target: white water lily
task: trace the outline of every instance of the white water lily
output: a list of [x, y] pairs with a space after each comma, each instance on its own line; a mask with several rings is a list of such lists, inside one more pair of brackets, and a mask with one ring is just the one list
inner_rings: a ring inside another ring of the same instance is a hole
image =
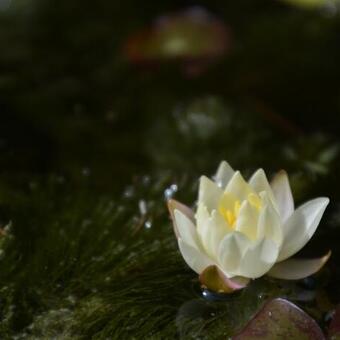
[[308, 201], [295, 210], [291, 190], [286, 172], [280, 171], [269, 185], [265, 172], [261, 169], [257, 170], [246, 183], [239, 171], [234, 171], [226, 161], [220, 164], [214, 182], [203, 175], [200, 180], [198, 200], [196, 213], [186, 206], [174, 200], [168, 202], [180, 251], [188, 266], [200, 275], [201, 284], [213, 290], [228, 292], [243, 288], [249, 281], [267, 274], [275, 278], [296, 280], [312, 275], [324, 265], [330, 256], [330, 252], [321, 258], [304, 260], [300, 259], [288, 259], [305, 245], [313, 235], [329, 202], [329, 198], [321, 197]]

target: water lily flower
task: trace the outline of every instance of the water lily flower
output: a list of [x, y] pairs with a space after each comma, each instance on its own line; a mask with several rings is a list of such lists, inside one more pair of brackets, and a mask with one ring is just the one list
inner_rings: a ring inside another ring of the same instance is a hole
[[256, 279], [266, 274], [272, 277], [281, 279], [294, 280], [302, 279], [315, 273], [326, 263], [330, 256], [330, 252], [321, 258], [311, 259], [291, 259], [310, 239], [316, 230], [329, 201], [327, 197], [320, 197], [307, 202], [295, 209], [288, 177], [286, 171], [279, 171], [270, 184], [263, 169], [256, 170], [247, 183], [239, 171], [234, 171], [228, 163], [223, 161], [220, 165], [213, 181], [203, 175], [200, 180], [197, 208], [195, 213], [188, 207], [172, 199], [168, 201], [169, 210], [172, 218], [180, 252], [190, 268], [199, 274], [202, 286], [218, 292], [231, 292], [245, 287], [251, 279]]

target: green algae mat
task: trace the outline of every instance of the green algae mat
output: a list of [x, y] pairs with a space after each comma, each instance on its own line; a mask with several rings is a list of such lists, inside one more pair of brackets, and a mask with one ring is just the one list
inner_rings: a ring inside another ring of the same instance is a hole
[[[335, 339], [340, 336], [340, 257], [338, 244], [340, 235], [340, 143], [338, 130], [340, 125], [339, 48], [340, 19], [337, 1], [201, 1], [197, 3], [178, 1], [140, 3], [136, 1], [117, 2], [13, 0], [0, 3], [0, 339]], [[226, 160], [247, 178], [258, 168], [264, 168], [269, 178], [282, 168], [287, 171], [296, 205], [321, 196], [330, 197], [330, 202], [313, 237], [296, 256], [304, 258], [317, 258], [332, 250], [331, 258], [318, 273], [300, 280], [282, 280], [265, 275], [250, 281], [246, 287], [230, 294], [223, 294], [202, 288], [198, 275], [186, 264], [179, 250], [167, 204], [171, 198], [195, 208], [201, 175], [212, 177], [222, 160]]]

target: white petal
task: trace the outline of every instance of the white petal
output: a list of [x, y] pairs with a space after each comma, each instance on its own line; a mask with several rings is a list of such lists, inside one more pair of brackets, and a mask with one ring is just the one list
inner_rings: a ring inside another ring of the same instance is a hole
[[210, 217], [210, 215], [207, 208], [203, 203], [199, 203], [197, 209], [195, 217], [196, 215], [197, 232], [201, 235], [204, 233], [205, 227], [207, 224]]
[[328, 260], [331, 255], [330, 250], [326, 255], [320, 258], [312, 259], [289, 259], [285, 261], [275, 264], [268, 273], [269, 276], [276, 278], [290, 280], [296, 280], [304, 278], [309, 276], [315, 273], [321, 269]]
[[268, 272], [275, 262], [276, 262], [279, 250], [277, 246], [273, 241], [266, 239], [262, 239], [255, 243], [253, 246], [249, 247], [242, 259], [238, 274], [245, 277], [252, 278], [257, 278], [263, 276], [267, 272]]
[[215, 210], [214, 210], [210, 216], [204, 206], [200, 205], [197, 212], [198, 220], [198, 227], [197, 231], [205, 251], [211, 258], [216, 259], [217, 257], [218, 246], [226, 234], [234, 230], [228, 227], [225, 221], [221, 215]]
[[187, 244], [181, 239], [178, 239], [178, 243], [180, 251], [185, 261], [189, 267], [197, 273], [199, 274], [207, 267], [215, 264], [208, 256]]
[[233, 194], [238, 200], [242, 201], [246, 199], [247, 199], [248, 195], [252, 193], [253, 193], [252, 189], [244, 179], [240, 173], [239, 171], [236, 171], [230, 180], [225, 190], [225, 192]]
[[176, 209], [180, 211], [189, 219], [194, 223], [195, 222], [194, 213], [190, 208], [183, 204], [173, 199], [169, 199], [171, 200], [168, 200], [168, 207], [171, 217], [173, 224], [174, 230], [177, 238], [179, 235], [178, 229], [176, 223], [174, 212]]
[[219, 202], [218, 209], [230, 210], [233, 211], [235, 207], [235, 204], [238, 199], [231, 193], [227, 192], [224, 192]]
[[215, 176], [215, 180], [218, 186], [224, 189], [225, 188], [232, 177], [234, 173], [234, 171], [231, 167], [226, 161], [222, 161], [219, 166], [217, 172]]
[[298, 208], [288, 220], [283, 227], [284, 241], [280, 252], [278, 261], [284, 260], [293, 255], [297, 252], [310, 240], [317, 228], [324, 212], [329, 202], [329, 198], [318, 198], [307, 202]]
[[221, 196], [222, 196], [223, 192], [215, 183], [205, 176], [200, 177], [199, 194], [198, 202], [203, 204], [207, 207], [208, 211], [211, 211], [216, 208]]
[[294, 210], [294, 201], [291, 190], [287, 173], [283, 170], [282, 170], [276, 174], [271, 183], [271, 187], [276, 201], [282, 222], [284, 222], [293, 214]]
[[196, 229], [195, 225], [192, 222], [189, 218], [180, 211], [176, 209], [175, 208], [174, 214], [177, 227], [179, 235], [180, 238], [189, 245], [199, 250], [201, 250], [202, 249], [200, 243]]
[[266, 204], [261, 210], [259, 216], [257, 232], [257, 239], [267, 238], [274, 241], [280, 248], [283, 240], [283, 235], [281, 227], [281, 222], [280, 217], [277, 212], [272, 205], [268, 200]]
[[234, 276], [240, 264], [240, 262], [245, 252], [249, 246], [250, 242], [248, 238], [243, 234], [239, 232], [233, 232], [224, 237], [224, 238], [220, 244], [218, 253], [218, 257], [220, 265], [223, 271], [226, 272], [228, 277]]
[[259, 215], [257, 209], [251, 205], [248, 201], [243, 201], [240, 208], [238, 217], [236, 222], [236, 226], [235, 229], [240, 232], [243, 233], [249, 238], [254, 240], [257, 236], [257, 231], [258, 217]]
[[274, 196], [272, 190], [268, 181], [265, 173], [263, 169], [258, 169], [252, 176], [249, 181], [249, 184], [252, 189], [258, 194], [263, 191], [266, 192], [269, 198], [273, 203], [274, 207], [276, 207], [276, 204]]

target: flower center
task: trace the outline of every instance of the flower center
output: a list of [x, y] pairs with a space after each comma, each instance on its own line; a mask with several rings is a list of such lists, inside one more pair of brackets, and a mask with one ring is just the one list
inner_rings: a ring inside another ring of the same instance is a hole
[[[235, 229], [237, 220], [240, 212], [241, 204], [240, 200], [239, 200], [231, 199], [233, 200], [229, 200], [229, 202], [225, 202], [219, 205], [219, 212], [225, 220], [229, 226]], [[258, 211], [261, 209], [262, 205], [261, 198], [257, 195], [253, 193], [250, 193], [246, 199], [249, 203], [252, 206]], [[227, 199], [229, 197], [228, 194], [224, 194], [227, 195], [223, 198]]]
[[228, 223], [231, 227], [235, 228], [235, 223], [237, 219], [241, 205], [240, 201], [238, 200], [236, 200], [234, 204], [234, 205], [233, 209], [227, 209], [222, 206], [220, 206], [219, 211], [220, 213]]

